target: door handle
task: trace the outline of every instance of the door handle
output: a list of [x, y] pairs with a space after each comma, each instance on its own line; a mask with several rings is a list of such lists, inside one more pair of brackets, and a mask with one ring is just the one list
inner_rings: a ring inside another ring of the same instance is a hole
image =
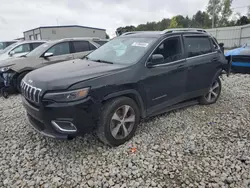
[[211, 61], [213, 62], [218, 60], [218, 58], [213, 58]]
[[184, 65], [180, 65], [176, 68], [179, 69], [184, 67]]

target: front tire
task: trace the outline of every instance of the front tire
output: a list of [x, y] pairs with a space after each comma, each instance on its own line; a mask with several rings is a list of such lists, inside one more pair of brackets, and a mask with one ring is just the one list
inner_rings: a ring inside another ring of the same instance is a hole
[[136, 103], [131, 99], [127, 97], [119, 97], [106, 102], [103, 107], [101, 115], [96, 132], [98, 137], [102, 142], [111, 146], [117, 146], [123, 144], [127, 141], [131, 139], [134, 135], [140, 120], [140, 112], [138, 107]]
[[216, 102], [220, 96], [222, 86], [220, 78], [218, 76], [218, 78], [214, 80], [209, 89], [209, 92], [200, 98], [200, 104], [204, 105], [208, 105], [211, 104], [216, 103]]
[[24, 72], [20, 74], [19, 74], [16, 79], [15, 90], [19, 93], [21, 93], [21, 82], [23, 78], [24, 78], [27, 73], [28, 75], [28, 72]]

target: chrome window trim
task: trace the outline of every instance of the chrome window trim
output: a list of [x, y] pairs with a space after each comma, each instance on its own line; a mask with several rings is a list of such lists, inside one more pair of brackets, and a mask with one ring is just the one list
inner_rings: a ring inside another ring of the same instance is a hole
[[163, 66], [176, 64], [180, 62], [187, 60], [185, 59], [186, 58], [175, 61], [167, 63], [160, 64], [152, 66], [153, 67], [159, 67]]
[[[176, 37], [179, 37], [181, 41], [181, 35], [173, 35], [175, 36], [170, 36], [163, 39], [159, 42], [159, 44], [155, 47], [146, 60], [145, 65], [146, 68], [148, 68], [147, 65], [149, 59], [157, 48], [162, 44], [162, 42], [168, 39]], [[183, 59], [172, 62], [161, 64], [152, 66], [152, 67], [161, 66], [168, 64], [171, 64], [169, 63], [173, 64], [179, 62], [177, 61], [182, 61], [186, 59], [184, 57]], [[182, 50], [185, 50], [182, 48], [181, 46]], [[183, 51], [182, 53], [184, 53]]]
[[202, 57], [214, 54], [219, 53], [217, 52], [212, 52], [208, 53], [196, 56], [192, 57], [189, 57], [185, 59], [188, 60]]

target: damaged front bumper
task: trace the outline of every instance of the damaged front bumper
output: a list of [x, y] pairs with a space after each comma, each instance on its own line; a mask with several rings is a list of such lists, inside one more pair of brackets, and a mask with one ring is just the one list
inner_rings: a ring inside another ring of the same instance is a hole
[[16, 72], [9, 70], [6, 72], [0, 72], [0, 88], [4, 87], [9, 88], [14, 86], [14, 78], [16, 74]]

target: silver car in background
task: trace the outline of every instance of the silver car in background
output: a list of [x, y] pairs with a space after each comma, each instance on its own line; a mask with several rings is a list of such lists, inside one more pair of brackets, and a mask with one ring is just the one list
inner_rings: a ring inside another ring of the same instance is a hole
[[63, 39], [51, 41], [46, 42], [29, 53], [18, 58], [9, 59], [4, 61], [0, 61], [0, 82], [4, 82], [4, 87], [11, 87], [20, 92], [20, 84], [23, 77], [28, 73], [33, 70], [46, 66], [53, 64], [71, 60], [76, 59], [82, 58], [94, 50], [102, 46], [94, 41], [102, 41], [95, 38], [66, 38], [68, 39]]
[[40, 41], [36, 40], [34, 41], [22, 41], [14, 43], [8, 46], [8, 47], [1, 51], [0, 56], [0, 62], [7, 59], [15, 57], [19, 57], [23, 56], [27, 54], [42, 44], [46, 42], [47, 41]]

